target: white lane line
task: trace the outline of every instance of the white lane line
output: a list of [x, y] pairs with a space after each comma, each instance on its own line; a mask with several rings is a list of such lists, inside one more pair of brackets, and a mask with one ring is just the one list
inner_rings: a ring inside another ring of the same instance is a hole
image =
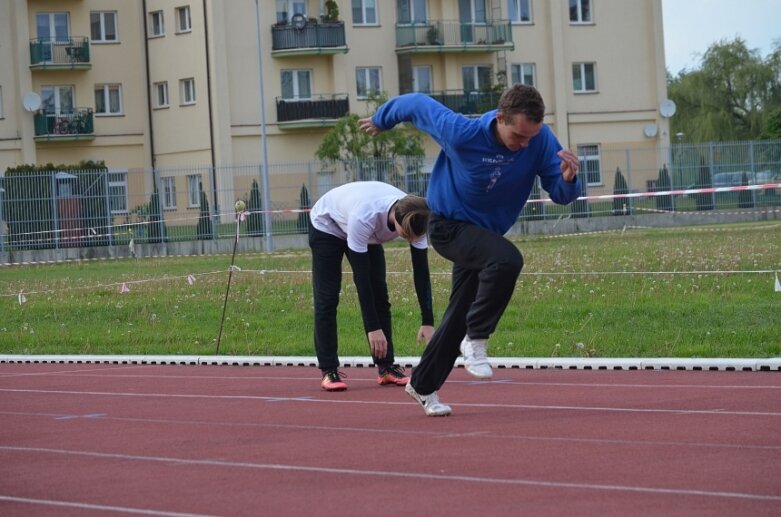
[[[247, 422], [234, 422], [125, 417], [107, 416], [91, 417], [97, 420], [115, 421], [133, 423], [175, 425], [184, 426], [201, 426], [231, 428], [278, 429], [289, 430], [367, 433], [420, 436], [435, 438], [465, 438], [470, 437], [507, 440], [547, 441], [565, 443], [577, 443], [632, 446], [701, 448], [781, 451], [781, 445], [768, 445], [741, 443], [719, 443], [649, 440], [635, 440], [615, 438], [590, 438], [544, 435], [519, 435], [480, 431], [465, 433], [456, 433], [402, 429], [374, 428], [339, 426], [328, 426], [308, 424], [294, 424]], [[0, 415], [47, 418], [57, 420], [62, 416], [58, 414], [0, 411]]]
[[130, 455], [126, 454], [43, 448], [0, 446], [0, 450], [12, 452], [51, 454], [148, 462], [215, 467], [241, 468], [262, 470], [336, 474], [351, 476], [373, 476], [383, 478], [396, 478], [416, 480], [431, 480], [451, 482], [481, 483], [499, 485], [532, 486], [536, 487], [604, 491], [724, 498], [730, 498], [759, 501], [781, 501], [781, 496], [775, 495], [689, 489], [664, 488], [624, 485], [616, 485], [585, 483], [557, 482], [528, 479], [506, 478], [495, 478], [479, 476], [453, 475], [407, 472], [309, 466], [305, 465], [273, 464], [217, 460]]
[[[371, 405], [411, 405], [411, 402], [323, 399], [296, 397], [282, 397], [243, 395], [219, 395], [117, 392], [104, 392], [60, 390], [16, 389], [0, 388], [0, 392], [11, 393], [25, 393], [55, 395], [77, 395], [152, 398], [196, 399], [219, 400], [255, 400], [279, 402], [283, 401], [309, 403]], [[550, 410], [641, 413], [660, 414], [713, 415], [725, 415], [775, 417], [781, 416], [781, 412], [775, 411], [750, 411], [699, 409], [608, 407], [588, 406], [542, 405], [485, 403], [455, 403], [448, 401], [450, 405], [461, 407]]]
[[134, 514], [179, 517], [211, 517], [206, 514], [197, 514], [173, 512], [125, 507], [101, 505], [46, 499], [29, 498], [9, 496], [0, 494], [0, 501], [48, 506], [75, 508], [89, 510], [94, 510]]

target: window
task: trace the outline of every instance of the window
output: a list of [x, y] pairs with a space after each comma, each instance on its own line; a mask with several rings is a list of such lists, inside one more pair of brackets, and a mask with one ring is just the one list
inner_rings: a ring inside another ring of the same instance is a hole
[[489, 66], [464, 66], [462, 69], [462, 76], [463, 86], [465, 93], [470, 93], [484, 91], [491, 88], [492, 84], [492, 68]]
[[117, 12], [90, 12], [91, 39], [93, 43], [108, 42], [113, 42], [117, 41], [117, 26], [116, 22]]
[[127, 176], [127, 172], [110, 172], [108, 175], [109, 201], [110, 210], [112, 214], [121, 213], [127, 213], [128, 209], [128, 197]]
[[302, 0], [276, 0], [276, 19], [277, 23], [284, 24], [288, 23], [294, 15], [301, 14], [307, 17], [306, 1]]
[[591, 0], [569, 0], [569, 18], [571, 23], [591, 23], [592, 19]]
[[509, 0], [509, 9], [511, 22], [516, 23], [532, 23], [531, 4], [531, 0]]
[[578, 145], [577, 149], [579, 158], [581, 171], [580, 170], [581, 177], [584, 177], [588, 185], [602, 185], [600, 151], [599, 145], [593, 144], [589, 145]]
[[200, 175], [187, 175], [188, 195], [188, 208], [195, 208], [200, 207], [200, 193], [202, 188], [201, 179]]
[[41, 88], [42, 108], [47, 114], [55, 115], [64, 114], [73, 114], [75, 106], [74, 101], [75, 96], [74, 87], [69, 85], [61, 86], [44, 86]]
[[121, 86], [115, 84], [113, 85], [97, 85], [95, 88], [95, 115], [122, 115], [122, 109]]
[[356, 68], [356, 76], [357, 98], [364, 99], [373, 94], [376, 95], [380, 93], [381, 89], [381, 81], [380, 68], [374, 67], [369, 68]]
[[399, 24], [425, 24], [427, 21], [426, 6], [426, 0], [398, 0], [397, 7], [397, 18]]
[[154, 11], [149, 14], [150, 19], [151, 35], [155, 37], [159, 36], [163, 36], [165, 33], [164, 24], [164, 20], [163, 11]]
[[573, 89], [575, 93], [592, 92], [596, 91], [595, 63], [575, 63], [572, 65], [573, 79]]
[[162, 82], [154, 83], [155, 95], [155, 108], [169, 107], [168, 85], [167, 81]]
[[194, 78], [189, 78], [180, 80], [180, 105], [190, 105], [195, 104], [196, 100]]
[[377, 13], [376, 0], [352, 0], [352, 11], [353, 23], [356, 25], [378, 24]]
[[513, 84], [521, 84], [535, 86], [536, 84], [536, 68], [534, 63], [522, 63], [511, 65], [511, 79]]
[[184, 6], [182, 7], [176, 8], [177, 33], [191, 32], [192, 29], [190, 11], [190, 6]]
[[176, 209], [176, 198], [175, 177], [161, 177], [162, 184], [163, 196], [163, 209]]
[[433, 88], [432, 81], [432, 71], [430, 66], [417, 66], [413, 68], [413, 92], [431, 93]]
[[311, 99], [312, 94], [311, 85], [311, 72], [308, 70], [283, 70], [281, 73], [282, 98], [286, 100], [292, 100]]

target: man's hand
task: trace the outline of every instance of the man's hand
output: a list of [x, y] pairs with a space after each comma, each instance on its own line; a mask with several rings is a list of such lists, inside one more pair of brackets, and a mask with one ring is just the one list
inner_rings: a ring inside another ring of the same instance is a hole
[[366, 333], [369, 342], [372, 355], [380, 360], [385, 357], [387, 353], [387, 340], [382, 329], [380, 329]]
[[420, 344], [424, 339], [426, 346], [432, 338], [434, 331], [434, 327], [429, 325], [422, 325], [419, 330], [417, 336], [417, 343]]
[[359, 119], [358, 123], [360, 130], [364, 131], [372, 136], [375, 136], [382, 132], [382, 130], [376, 127], [376, 126], [372, 121], [371, 117], [366, 117], [368, 118]]
[[579, 159], [570, 149], [564, 149], [557, 153], [561, 160], [561, 169], [564, 180], [570, 183], [573, 183], [579, 170]]

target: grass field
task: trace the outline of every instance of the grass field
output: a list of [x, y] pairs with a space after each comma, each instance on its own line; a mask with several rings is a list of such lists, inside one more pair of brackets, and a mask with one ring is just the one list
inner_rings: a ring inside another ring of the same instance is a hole
[[[771, 221], [751, 224], [665, 229], [637, 229], [586, 235], [514, 238], [527, 263], [509, 306], [489, 344], [489, 354], [496, 357], [586, 356], [617, 357], [769, 357], [781, 355], [781, 292], [774, 292], [775, 271], [781, 272], [781, 223]], [[230, 255], [205, 257], [138, 259], [0, 267], [0, 354], [154, 354], [213, 355], [227, 282]], [[312, 340], [312, 300], [308, 249], [268, 254], [238, 254], [231, 287], [220, 353], [227, 355], [314, 355]], [[402, 242], [386, 246], [396, 354], [418, 356], [423, 348], [414, 342], [420, 319], [412, 279], [409, 254]], [[340, 355], [369, 356], [349, 267], [345, 260], [342, 299], [339, 313]], [[450, 264], [430, 250], [436, 321], [443, 314], [449, 293]], [[131, 291], [120, 294], [123, 282]], [[27, 301], [19, 304], [20, 291]]]

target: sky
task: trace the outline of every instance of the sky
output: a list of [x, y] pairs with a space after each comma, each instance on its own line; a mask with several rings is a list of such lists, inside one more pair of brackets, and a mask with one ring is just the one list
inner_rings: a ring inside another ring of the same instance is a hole
[[781, 40], [781, 0], [662, 0], [666, 63], [668, 71], [675, 76], [684, 68], [691, 70], [700, 68], [701, 58], [710, 45], [722, 39], [733, 41], [737, 35], [745, 40], [749, 49], [758, 49], [760, 54], [764, 59], [774, 49], [774, 41]]

